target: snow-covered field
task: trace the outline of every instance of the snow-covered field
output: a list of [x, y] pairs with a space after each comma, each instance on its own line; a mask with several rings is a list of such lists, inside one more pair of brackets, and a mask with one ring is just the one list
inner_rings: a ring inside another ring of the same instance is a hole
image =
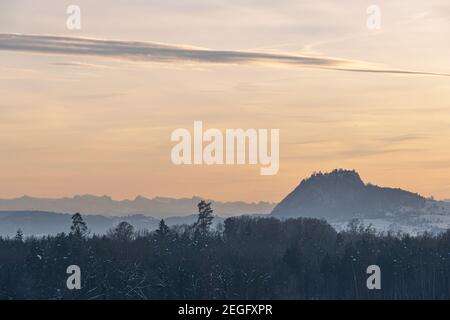
[[[425, 208], [419, 211], [410, 211], [406, 209], [396, 213], [386, 213], [384, 218], [358, 218], [359, 222], [366, 226], [370, 226], [378, 232], [391, 232], [398, 233], [396, 232], [407, 233], [413, 235], [418, 235], [427, 232], [437, 234], [445, 231], [450, 228], [450, 203], [440, 201], [438, 202], [429, 202]], [[335, 221], [328, 221], [337, 231], [344, 231], [348, 226], [349, 220]]]

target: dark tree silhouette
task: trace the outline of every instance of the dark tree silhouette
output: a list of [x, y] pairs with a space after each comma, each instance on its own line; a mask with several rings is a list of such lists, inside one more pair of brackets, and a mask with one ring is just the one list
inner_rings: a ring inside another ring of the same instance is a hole
[[212, 214], [214, 212], [211, 208], [211, 203], [209, 202], [205, 202], [203, 199], [198, 205], [198, 219], [195, 225], [196, 232], [203, 236], [207, 234], [214, 218]]
[[21, 229], [18, 229], [14, 238], [16, 241], [23, 242], [24, 237], [23, 232]]
[[107, 232], [107, 234], [110, 238], [123, 242], [129, 241], [133, 240], [134, 234], [134, 227], [130, 224], [127, 222], [123, 221], [118, 224], [118, 225]]
[[69, 233], [73, 236], [77, 238], [81, 238], [85, 237], [88, 233], [88, 229], [86, 224], [83, 219], [80, 213], [75, 213], [72, 217], [72, 224], [70, 228], [71, 232]]
[[168, 226], [166, 224], [164, 220], [165, 219], [161, 219], [159, 223], [159, 226], [157, 230], [156, 231], [157, 235], [163, 237], [169, 234], [170, 230]]

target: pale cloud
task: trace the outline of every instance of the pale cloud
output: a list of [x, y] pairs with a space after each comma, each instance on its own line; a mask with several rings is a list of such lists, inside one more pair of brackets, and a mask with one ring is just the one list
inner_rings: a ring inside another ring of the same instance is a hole
[[90, 68], [113, 68], [110, 66], [103, 65], [90, 63], [75, 61], [65, 61], [63, 62], [57, 62], [53, 63], [53, 65], [65, 67], [71, 67]]
[[308, 67], [344, 71], [379, 73], [408, 74], [449, 76], [449, 74], [375, 67], [371, 63], [339, 58], [297, 55], [282, 53], [271, 53], [251, 51], [223, 50], [212, 50], [183, 45], [178, 45], [149, 42], [107, 40], [91, 38], [45, 35], [7, 34], [0, 34], [0, 50], [61, 55], [96, 56], [136, 61], [175, 63], [204, 63], [237, 64], [264, 63], [304, 67]]

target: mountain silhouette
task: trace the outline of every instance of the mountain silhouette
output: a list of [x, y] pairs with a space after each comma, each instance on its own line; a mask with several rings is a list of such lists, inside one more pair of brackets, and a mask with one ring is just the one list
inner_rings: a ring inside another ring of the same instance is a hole
[[388, 188], [364, 183], [357, 172], [353, 170], [336, 169], [328, 173], [315, 173], [307, 179], [302, 180], [300, 184], [274, 208], [271, 214], [278, 217], [296, 217], [305, 216], [310, 217], [333, 218], [372, 217], [378, 217], [413, 210], [419, 210], [425, 206], [427, 199], [415, 193], [396, 188]]

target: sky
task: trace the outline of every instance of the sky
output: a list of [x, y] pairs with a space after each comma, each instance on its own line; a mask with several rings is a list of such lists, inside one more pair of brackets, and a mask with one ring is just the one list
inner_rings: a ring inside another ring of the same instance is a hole
[[[384, 186], [399, 187], [437, 198], [450, 198], [450, 5], [448, 0], [355, 1], [231, 0], [180, 0], [52, 1], [0, 0], [0, 198], [23, 196], [58, 197], [80, 194], [109, 195], [117, 199], [147, 196], [191, 197], [195, 195], [223, 201], [279, 201], [303, 179], [315, 171], [329, 171], [335, 168], [356, 169], [365, 181]], [[194, 120], [201, 120], [206, 128], [276, 128], [280, 130], [280, 167], [277, 175], [261, 176], [258, 165], [175, 166], [171, 161], [171, 132], [179, 128], [192, 129]], [[66, 25], [68, 5], [78, 5], [81, 10], [81, 30], [69, 30]], [[377, 5], [380, 9], [380, 29], [367, 27], [367, 7]]]

